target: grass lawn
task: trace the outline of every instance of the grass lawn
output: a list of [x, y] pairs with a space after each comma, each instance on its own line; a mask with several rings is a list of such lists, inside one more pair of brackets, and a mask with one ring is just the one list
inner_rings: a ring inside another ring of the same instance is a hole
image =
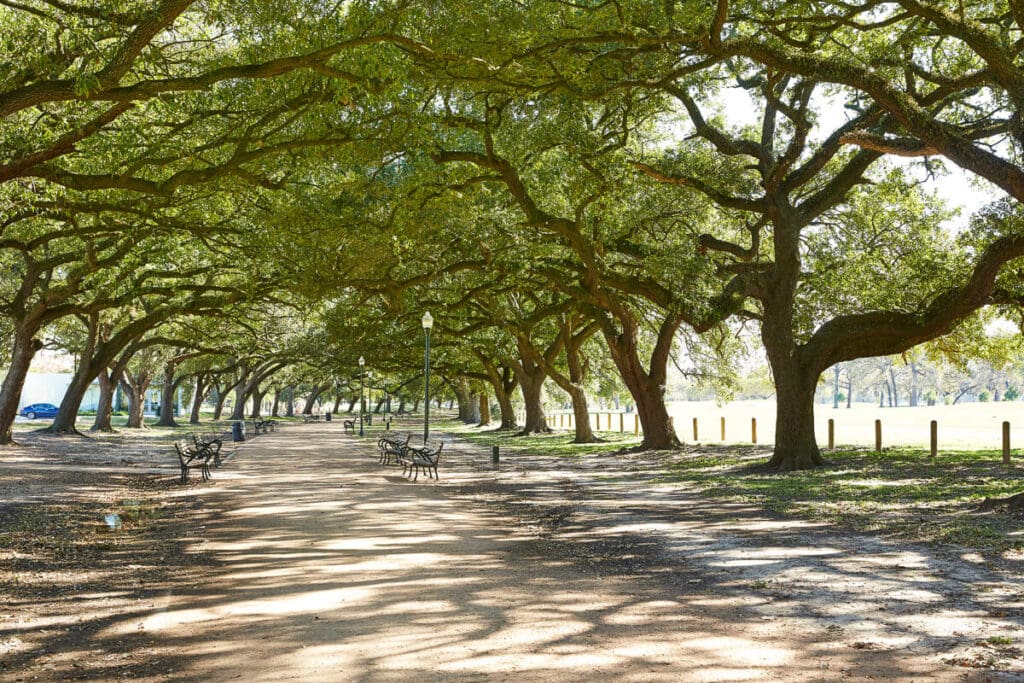
[[[710, 498], [754, 504], [776, 514], [825, 521], [841, 527], [912, 540], [957, 545], [996, 554], [1024, 552], [1024, 522], [1001, 512], [978, 514], [972, 511], [985, 497], [1004, 497], [1024, 490], [1024, 466], [1015, 452], [1015, 464], [1003, 466], [1000, 451], [947, 450], [930, 460], [927, 450], [908, 448], [890, 449], [877, 454], [871, 450], [839, 450], [825, 453], [827, 466], [814, 470], [781, 474], [767, 472], [759, 467], [766, 459], [766, 447], [718, 445], [687, 446], [682, 452], [662, 454], [665, 468], [657, 481], [667, 486], [693, 486]], [[575, 445], [569, 432], [522, 437], [507, 432], [485, 431], [451, 422], [442, 427], [486, 448], [496, 444], [505, 450], [560, 457], [613, 453], [639, 444], [632, 434], [602, 433], [603, 443]]]

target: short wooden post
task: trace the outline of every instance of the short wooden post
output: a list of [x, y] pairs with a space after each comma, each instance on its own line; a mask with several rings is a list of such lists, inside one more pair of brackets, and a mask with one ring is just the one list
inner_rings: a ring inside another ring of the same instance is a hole
[[695, 442], [698, 441], [698, 420], [695, 416], [692, 421], [693, 425], [693, 438]]
[[930, 423], [930, 457], [935, 458], [937, 454], [937, 421], [933, 419]]
[[619, 424], [620, 430], [619, 428], [620, 433], [624, 433], [624, 413], [619, 413]]
[[612, 431], [612, 413], [608, 413], [607, 416], [607, 425], [608, 431]]
[[595, 420], [595, 431], [600, 431], [600, 415], [597, 413], [594, 414]]
[[1005, 464], [1010, 464], [1010, 422], [1005, 420], [1002, 424], [1002, 462]]
[[640, 432], [640, 423], [638, 414], [634, 414], [634, 432], [635, 436], [639, 436]]
[[724, 416], [720, 418], [721, 434], [721, 441], [725, 441], [726, 435], [726, 421]]
[[835, 448], [835, 424], [834, 419], [829, 418], [828, 423], [828, 447], [830, 450]]
[[496, 446], [492, 446], [491, 458], [492, 464], [496, 468], [499, 464], [499, 446], [495, 445]]
[[757, 422], [756, 418], [751, 418], [751, 425], [752, 443], [755, 444], [757, 443]]
[[876, 452], [882, 452], [882, 424], [880, 419], [875, 419], [875, 448]]

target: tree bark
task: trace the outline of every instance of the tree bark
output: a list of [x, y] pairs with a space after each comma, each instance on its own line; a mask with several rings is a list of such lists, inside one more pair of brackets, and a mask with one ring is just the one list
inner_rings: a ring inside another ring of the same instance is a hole
[[13, 424], [17, 414], [23, 388], [32, 360], [37, 352], [43, 348], [43, 342], [33, 337], [39, 328], [39, 324], [23, 323], [16, 325], [12, 353], [9, 367], [0, 389], [0, 444], [13, 444]]
[[551, 430], [547, 423], [542, 401], [543, 393], [543, 385], [546, 375], [541, 366], [525, 360], [517, 372], [525, 406], [525, 418], [523, 427], [519, 434], [526, 435], [537, 433], [549, 433]]
[[479, 395], [479, 410], [480, 418], [477, 426], [482, 427], [491, 425], [491, 416], [489, 395], [483, 391]]
[[273, 418], [280, 418], [279, 412], [282, 394], [282, 390], [279, 386], [274, 388], [273, 396], [271, 416]]
[[201, 372], [196, 375], [193, 398], [190, 411], [189, 424], [200, 424], [201, 420], [201, 408], [205, 400], [209, 390], [209, 386], [207, 382], [207, 373]]
[[632, 396], [643, 431], [642, 448], [650, 450], [677, 450], [681, 444], [668, 413], [664, 398], [667, 370], [673, 340], [681, 322], [677, 316], [669, 314], [664, 317], [659, 328], [648, 370], [644, 369], [639, 357], [638, 324], [633, 314], [621, 306], [614, 317], [619, 326], [618, 330], [610, 318], [602, 319], [602, 330], [611, 355], [627, 388]]
[[294, 397], [295, 385], [290, 385], [287, 390], [286, 417], [295, 417], [294, 408]]
[[178, 425], [174, 418], [174, 398], [179, 385], [183, 378], [175, 378], [178, 363], [172, 360], [164, 363], [163, 383], [161, 386], [161, 401], [158, 419], [154, 426], [177, 427]]
[[217, 421], [221, 420], [222, 415], [227, 397], [231, 389], [230, 387], [226, 387], [222, 390], [219, 380], [214, 387], [217, 389], [217, 399], [214, 407], [213, 420]]
[[318, 385], [313, 387], [305, 402], [305, 403], [301, 412], [305, 415], [310, 415], [317, 400], [321, 394], [327, 387], [322, 385]]
[[261, 391], [258, 386], [255, 385], [251, 393], [252, 405], [252, 409], [250, 415], [251, 418], [256, 419], [262, 419], [262, 402], [265, 395], [265, 391]]

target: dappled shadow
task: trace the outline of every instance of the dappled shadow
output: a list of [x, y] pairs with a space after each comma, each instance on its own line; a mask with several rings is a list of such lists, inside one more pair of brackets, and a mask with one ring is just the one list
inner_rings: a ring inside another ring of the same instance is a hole
[[[997, 630], [996, 603], [949, 593], [926, 553], [880, 544], [862, 557], [821, 528], [769, 518], [748, 506], [712, 504], [688, 492], [653, 485], [657, 465], [643, 459], [588, 457], [568, 461], [519, 457], [493, 471], [482, 449], [447, 445], [439, 482], [410, 482], [376, 463], [375, 437], [342, 436], [340, 423], [296, 426], [243, 445], [230, 468], [237, 476], [216, 478], [210, 487], [188, 491], [203, 501], [182, 518], [179, 541], [161, 551], [165, 578], [105, 613], [89, 614], [87, 590], [31, 622], [3, 622], [0, 640], [32, 637], [34, 646], [8, 662], [4, 678], [44, 660], [52, 678], [117, 678], [117, 663], [89, 656], [135, 648], [160, 665], [134, 672], [158, 680], [469, 680], [765, 680], [827, 680], [852, 677], [958, 679], [959, 672], [941, 663], [943, 638], [955, 639], [935, 623], [909, 620], [892, 608], [946, 601], [957, 623], [984, 619]], [[59, 634], [45, 635], [55, 621], [69, 620], [84, 648], [66, 652]], [[962, 577], [966, 594], [989, 578], [982, 569]]]

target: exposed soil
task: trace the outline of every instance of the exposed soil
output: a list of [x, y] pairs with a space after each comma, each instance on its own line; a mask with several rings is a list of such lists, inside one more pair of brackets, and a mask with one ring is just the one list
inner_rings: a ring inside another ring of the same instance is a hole
[[564, 459], [518, 456], [493, 470], [487, 454], [464, 444], [447, 444], [441, 482], [411, 482], [376, 462], [374, 439], [342, 435], [342, 423], [295, 425], [242, 444], [208, 484], [181, 485], [169, 443], [130, 437], [102, 440], [32, 436], [0, 455], [0, 680], [357, 680], [361, 681], [544, 680], [672, 681], [687, 680], [1024, 680], [1024, 582], [1014, 562], [994, 563], [950, 547], [917, 546], [771, 515], [749, 506], [712, 503], [686, 488], [657, 486], [658, 453]]

